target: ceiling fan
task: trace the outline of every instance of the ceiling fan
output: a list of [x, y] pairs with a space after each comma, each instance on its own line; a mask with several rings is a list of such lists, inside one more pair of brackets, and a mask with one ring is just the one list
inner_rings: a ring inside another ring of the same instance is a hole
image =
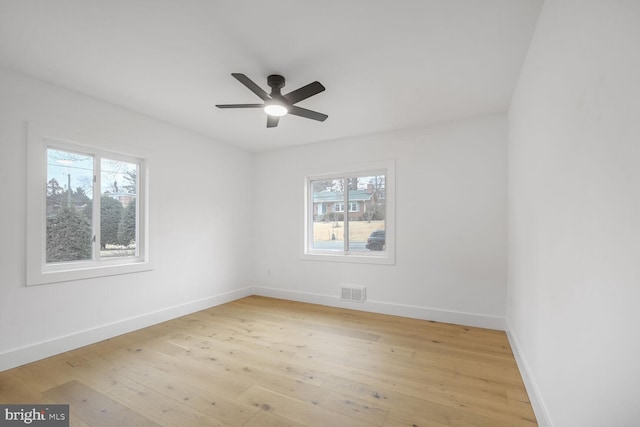
[[280, 93], [285, 84], [285, 79], [283, 76], [274, 74], [267, 77], [267, 83], [272, 89], [270, 95], [245, 75], [241, 73], [231, 73], [235, 78], [265, 102], [258, 104], [220, 104], [215, 106], [219, 108], [263, 108], [267, 115], [267, 128], [277, 127], [280, 117], [285, 115], [290, 114], [318, 121], [323, 121], [327, 119], [328, 115], [293, 105], [325, 90], [325, 87], [317, 81], [311, 83], [284, 95]]

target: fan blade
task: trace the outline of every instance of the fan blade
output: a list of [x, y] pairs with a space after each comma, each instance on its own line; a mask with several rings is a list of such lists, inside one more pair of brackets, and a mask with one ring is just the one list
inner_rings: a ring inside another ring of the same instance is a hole
[[216, 107], [221, 108], [264, 108], [264, 104], [218, 104], [220, 105], [216, 105]]
[[283, 96], [290, 104], [294, 104], [300, 101], [308, 98], [321, 92], [325, 90], [325, 88], [322, 84], [317, 81], [314, 82], [293, 91]]
[[277, 127], [279, 120], [279, 116], [274, 116], [268, 115], [267, 124], [267, 128]]
[[268, 93], [261, 88], [255, 83], [245, 75], [241, 73], [232, 73], [233, 78], [234, 77], [263, 100], [267, 100], [271, 99]]
[[319, 121], [323, 121], [327, 119], [328, 115], [296, 106], [289, 106], [288, 109], [288, 113], [294, 115], [311, 119]]

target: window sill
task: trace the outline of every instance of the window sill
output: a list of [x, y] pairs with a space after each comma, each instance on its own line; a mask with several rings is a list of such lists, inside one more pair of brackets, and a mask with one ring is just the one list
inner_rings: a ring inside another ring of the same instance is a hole
[[121, 264], [103, 265], [93, 265], [83, 268], [79, 268], [75, 263], [73, 267], [65, 270], [62, 264], [54, 269], [27, 273], [27, 286], [38, 285], [71, 281], [134, 273], [153, 270], [153, 265], [147, 261], [134, 262]]
[[388, 254], [380, 255], [374, 255], [366, 253], [355, 253], [345, 254], [341, 252], [337, 253], [333, 252], [315, 251], [303, 253], [300, 258], [303, 260], [318, 261], [347, 263], [368, 264], [393, 265], [395, 264], [395, 259]]

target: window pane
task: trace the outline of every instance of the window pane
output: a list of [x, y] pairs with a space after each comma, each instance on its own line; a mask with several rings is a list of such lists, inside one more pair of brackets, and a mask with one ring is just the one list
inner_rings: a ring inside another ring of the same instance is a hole
[[47, 151], [46, 217], [46, 263], [52, 263], [88, 260], [92, 260], [92, 209], [93, 187], [93, 156], [84, 155], [50, 148]]
[[313, 224], [312, 235], [310, 239], [310, 245], [311, 249], [322, 250], [331, 250], [344, 251], [344, 180], [340, 179], [329, 179], [327, 180], [321, 180], [311, 181], [311, 188], [313, 196]]
[[125, 257], [137, 256], [137, 213], [136, 209], [137, 191], [137, 175], [138, 171], [137, 164], [108, 159], [101, 159], [101, 182], [100, 217], [100, 254], [101, 258]]
[[385, 186], [385, 175], [365, 176], [349, 179], [349, 211], [348, 215], [349, 223], [349, 251], [354, 252], [382, 251], [386, 249], [385, 228], [385, 211], [386, 207]]

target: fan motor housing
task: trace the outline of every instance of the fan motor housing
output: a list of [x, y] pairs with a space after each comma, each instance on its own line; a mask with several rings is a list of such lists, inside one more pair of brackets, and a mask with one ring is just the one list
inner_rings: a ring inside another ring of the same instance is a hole
[[279, 89], [285, 86], [285, 79], [282, 75], [272, 74], [267, 77], [267, 82], [269, 86], [275, 89]]

